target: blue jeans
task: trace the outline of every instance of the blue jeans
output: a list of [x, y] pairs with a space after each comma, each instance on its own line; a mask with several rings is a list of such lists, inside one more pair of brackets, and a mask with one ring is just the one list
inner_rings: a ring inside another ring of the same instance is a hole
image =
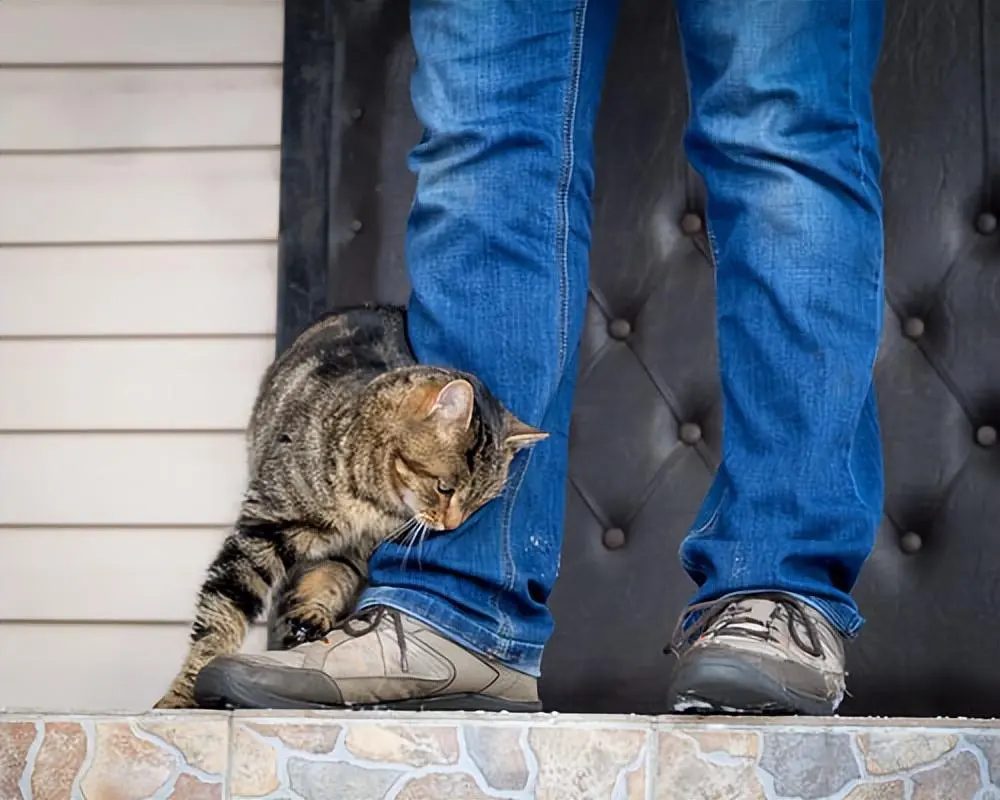
[[[698, 588], [692, 603], [757, 590], [792, 592], [817, 606], [847, 636], [863, 623], [849, 593], [872, 547], [882, 508], [882, 459], [872, 375], [884, 309], [880, 167], [870, 88], [881, 40], [882, 0], [676, 0], [689, 79], [691, 114], [685, 142], [689, 159], [706, 182], [708, 225], [717, 268], [718, 341], [725, 424], [721, 467], [679, 555]], [[426, 131], [410, 157], [418, 182], [409, 223], [407, 252], [412, 286], [409, 333], [418, 359], [474, 371], [523, 419], [551, 433], [551, 438], [515, 461], [508, 492], [456, 532], [427, 541], [416, 565], [396, 544], [378, 550], [361, 606], [383, 604], [406, 611], [477, 651], [536, 676], [553, 625], [546, 603], [557, 575], [563, 526], [569, 426], [587, 288], [594, 176], [592, 136], [617, 9], [613, 0], [411, 1], [412, 32], [418, 57], [411, 98]]]

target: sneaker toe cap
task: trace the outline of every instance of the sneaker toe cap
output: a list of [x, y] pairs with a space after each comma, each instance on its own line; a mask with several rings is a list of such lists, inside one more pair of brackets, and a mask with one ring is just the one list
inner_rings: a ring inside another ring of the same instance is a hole
[[718, 710], [824, 714], [833, 713], [844, 694], [842, 678], [795, 662], [727, 648], [705, 647], [691, 653], [678, 664], [671, 687], [672, 705], [683, 705], [685, 698], [700, 698]]
[[272, 653], [265, 656], [238, 656], [217, 658], [203, 669], [195, 682], [195, 695], [199, 702], [211, 706], [223, 705], [248, 708], [311, 708], [343, 705], [342, 695], [336, 684], [329, 676], [317, 670], [303, 668], [298, 664], [285, 662], [287, 653]]

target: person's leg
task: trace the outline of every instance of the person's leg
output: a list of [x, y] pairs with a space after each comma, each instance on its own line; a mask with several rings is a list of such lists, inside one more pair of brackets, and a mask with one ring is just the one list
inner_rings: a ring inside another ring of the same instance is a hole
[[725, 423], [721, 467], [681, 552], [682, 563], [699, 587], [675, 643], [680, 656], [670, 696], [674, 709], [830, 712], [840, 703], [844, 676], [841, 638], [853, 636], [863, 622], [849, 594], [872, 547], [882, 508], [882, 458], [872, 375], [883, 315], [883, 251], [879, 153], [873, 118], [871, 85], [882, 38], [882, 0], [677, 0], [690, 85], [691, 115], [686, 141], [689, 158], [706, 182], [708, 224], [717, 267], [718, 340]]
[[599, 98], [617, 10], [617, 0], [535, 0], [508, 4], [483, 0], [478, 3], [413, 3], [413, 35], [420, 62], [413, 83], [414, 108], [428, 131], [410, 158], [418, 183], [409, 223], [407, 257], [413, 292], [409, 304], [409, 336], [418, 361], [473, 371], [520, 418], [551, 436], [514, 462], [506, 494], [476, 515], [456, 534], [428, 539], [416, 556], [400, 544], [384, 544], [370, 560], [371, 585], [358, 606], [389, 605], [440, 629], [460, 644], [536, 677], [553, 623], [546, 603], [558, 570], [564, 512], [569, 429], [579, 343], [586, 303], [594, 176], [592, 139]]
[[616, 0], [547, 0], [451, 2], [412, 0], [412, 33], [418, 61], [412, 84], [413, 104], [426, 132], [410, 158], [418, 183], [409, 221], [407, 255], [413, 290], [409, 311], [409, 335], [419, 361], [474, 372], [521, 419], [550, 433], [550, 438], [515, 459], [507, 492], [456, 532], [431, 538], [409, 555], [401, 545], [384, 545], [370, 560], [371, 585], [358, 603], [360, 618], [321, 642], [268, 656], [277, 667], [269, 671], [259, 658], [214, 665], [208, 672], [220, 676], [213, 687], [230, 704], [405, 703], [409, 706], [537, 707], [536, 675], [553, 625], [546, 603], [557, 573], [562, 536], [570, 413], [587, 290], [593, 175], [592, 135], [616, 13]]

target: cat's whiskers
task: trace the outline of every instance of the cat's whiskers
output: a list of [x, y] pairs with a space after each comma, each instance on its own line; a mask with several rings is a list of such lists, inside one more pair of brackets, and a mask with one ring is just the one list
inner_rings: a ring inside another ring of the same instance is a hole
[[415, 541], [419, 534], [421, 523], [417, 515], [409, 519], [399, 530], [394, 538], [398, 538], [405, 549], [401, 566], [405, 570], [409, 554]]
[[429, 529], [430, 528], [424, 524], [418, 535], [419, 539], [417, 546], [418, 569], [422, 570], [422, 562], [421, 558], [422, 546]]
[[397, 539], [401, 538], [405, 539], [407, 534], [414, 528], [417, 523], [417, 519], [415, 516], [408, 519], [387, 536], [388, 539]]
[[429, 528], [428, 524], [423, 520], [415, 516], [416, 525], [411, 534], [407, 539], [407, 545], [402, 562], [401, 567], [405, 569], [411, 552], [416, 545], [417, 551], [418, 568], [422, 570], [421, 550], [424, 539]]

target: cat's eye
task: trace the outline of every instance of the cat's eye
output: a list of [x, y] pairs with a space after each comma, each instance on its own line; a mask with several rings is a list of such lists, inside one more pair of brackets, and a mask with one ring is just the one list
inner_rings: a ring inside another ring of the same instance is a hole
[[437, 483], [437, 490], [441, 495], [448, 496], [453, 495], [455, 491], [455, 487], [445, 482], [446, 481], [439, 480]]

